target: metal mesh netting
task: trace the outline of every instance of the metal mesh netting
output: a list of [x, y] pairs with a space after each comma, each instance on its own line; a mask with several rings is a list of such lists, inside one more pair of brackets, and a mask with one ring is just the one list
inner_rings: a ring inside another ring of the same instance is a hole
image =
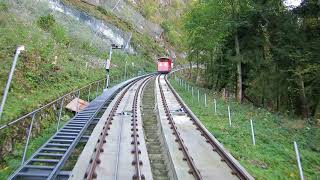
[[[75, 9], [64, 4], [58, 0], [6, 0], [10, 5], [10, 10], [16, 14], [24, 18], [26, 22], [32, 22], [36, 20], [41, 16], [45, 15], [49, 13], [54, 14], [55, 20], [65, 28], [68, 34], [84, 42], [90, 42], [90, 44], [99, 48], [102, 52], [108, 49], [112, 43], [123, 45], [127, 42], [130, 36], [130, 33], [125, 32], [111, 24], [102, 21], [90, 16], [84, 12]], [[129, 46], [130, 51], [133, 52], [133, 48]]]
[[146, 19], [138, 12], [131, 6], [124, 1], [122, 0], [82, 0], [84, 1], [91, 4], [102, 7], [116, 15], [119, 18], [127, 22], [131, 23], [138, 32], [142, 33], [146, 33], [151, 36], [156, 40], [160, 40], [160, 37], [163, 32], [163, 29], [158, 25], [151, 22]]

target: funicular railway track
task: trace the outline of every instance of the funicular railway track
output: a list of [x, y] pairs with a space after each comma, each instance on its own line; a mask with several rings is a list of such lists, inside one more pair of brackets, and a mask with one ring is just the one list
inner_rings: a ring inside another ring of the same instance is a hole
[[[201, 180], [206, 179], [254, 179], [242, 167], [205, 128], [193, 113], [184, 103], [168, 81], [166, 75], [158, 75], [154, 81], [154, 75], [148, 75], [131, 81], [114, 92], [112, 96], [105, 102], [94, 101], [87, 109], [79, 113], [72, 119], [45, 144], [22, 166], [12, 175], [11, 179], [88, 179], [129, 179], [138, 180], [182, 179], [186, 180], [191, 179]], [[153, 102], [158, 110], [154, 115], [158, 114], [158, 120], [149, 121], [143, 118], [141, 107], [143, 90], [146, 85], [151, 79], [156, 83]], [[67, 173], [61, 170], [64, 163], [82, 137], [87, 127], [92, 123], [96, 124], [72, 171]], [[42, 163], [34, 164], [28, 163], [33, 161]], [[176, 109], [179, 109], [180, 116], [176, 114]]]
[[[97, 165], [101, 163], [101, 159], [100, 156], [101, 152], [104, 152], [103, 146], [106, 142], [106, 139], [108, 135], [108, 132], [110, 129], [113, 121], [120, 103], [125, 95], [134, 84], [133, 82], [131, 85], [130, 85], [122, 92], [120, 97], [118, 98], [111, 111], [104, 126], [96, 145], [94, 152], [90, 160], [90, 164], [85, 174], [84, 178], [89, 180], [97, 178], [98, 174], [96, 171], [97, 171]], [[131, 128], [132, 133], [131, 136], [133, 140], [132, 140], [131, 144], [133, 145], [133, 150], [130, 152], [134, 155], [134, 159], [131, 164], [135, 166], [135, 172], [131, 179], [135, 179], [140, 180], [145, 179], [145, 178], [141, 171], [141, 167], [142, 163], [139, 156], [140, 156], [141, 152], [139, 148], [140, 143], [138, 139], [139, 139], [139, 136], [137, 132], [138, 131], [137, 108], [138, 110], [138, 99], [141, 88], [145, 85], [145, 82], [149, 80], [150, 77], [148, 77], [143, 80], [135, 91], [134, 97], [132, 105], [132, 113], [131, 118], [132, 116], [131, 122], [132, 130]]]
[[201, 175], [194, 162], [190, 154], [189, 153], [187, 148], [184, 143], [182, 138], [179, 133], [169, 109], [168, 106], [160, 81], [160, 77], [158, 77], [158, 83], [161, 97], [162, 103], [164, 107], [167, 118], [171, 127], [170, 127], [173, 131], [173, 136], [174, 134], [176, 138], [175, 141], [178, 142], [179, 146], [179, 150], [181, 150], [184, 156], [184, 159], [182, 160], [185, 160], [190, 168], [189, 173], [193, 175], [195, 179], [200, 180], [202, 179]]
[[[220, 161], [226, 163], [230, 169], [231, 174], [239, 179], [254, 179], [237, 161], [233, 158], [200, 122], [197, 118], [192, 112], [184, 103], [180, 97], [168, 81], [167, 74], [163, 76], [164, 83], [160, 83], [161, 76], [157, 76], [158, 83], [161, 99], [168, 122], [169, 125], [173, 132], [172, 134], [176, 137], [175, 141], [179, 144], [179, 149], [183, 154], [183, 160], [186, 161], [189, 167], [189, 173], [193, 175], [196, 180], [204, 179], [199, 169], [192, 156], [189, 152], [188, 147], [190, 148], [190, 145], [187, 147], [179, 130], [177, 127], [167, 102], [168, 98], [172, 97], [175, 99], [169, 101], [173, 101], [177, 102], [180, 108], [186, 115], [192, 123], [195, 128], [200, 134], [205, 142], [211, 146], [213, 152], [215, 152], [221, 157]], [[164, 84], [167, 88], [167, 93], [165, 96], [164, 89]], [[167, 97], [169, 92], [173, 96]], [[208, 177], [204, 178], [208, 180]]]

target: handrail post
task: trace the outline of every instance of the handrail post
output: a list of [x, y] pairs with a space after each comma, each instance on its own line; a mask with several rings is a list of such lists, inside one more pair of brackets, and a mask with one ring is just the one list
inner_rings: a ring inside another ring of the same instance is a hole
[[96, 92], [96, 98], [98, 95], [98, 90], [100, 85], [100, 81], [99, 80], [97, 85]]
[[91, 88], [91, 83], [89, 86], [89, 89], [87, 101], [90, 102]]
[[79, 105], [80, 95], [81, 91], [79, 88], [78, 92], [77, 101], [77, 106], [76, 111], [77, 109], [76, 113], [78, 114], [79, 112], [79, 107], [80, 109]]
[[64, 102], [64, 98], [66, 97], [63, 97], [61, 101], [60, 106], [58, 120], [56, 130], [58, 132], [60, 124], [61, 117], [62, 115], [62, 111]]
[[22, 166], [25, 160], [28, 146], [30, 139], [32, 129], [34, 120], [35, 119], [36, 111], [32, 116], [32, 118], [31, 123], [29, 127], [27, 139], [26, 144], [25, 146], [23, 155], [21, 164]]

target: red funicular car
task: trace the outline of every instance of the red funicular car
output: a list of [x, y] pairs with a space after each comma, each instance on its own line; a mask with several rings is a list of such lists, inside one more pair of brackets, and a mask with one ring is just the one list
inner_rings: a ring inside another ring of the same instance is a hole
[[159, 59], [158, 57], [157, 64], [157, 69], [158, 73], [162, 73], [165, 74], [170, 72], [172, 68], [172, 59], [168, 57], [160, 57]]

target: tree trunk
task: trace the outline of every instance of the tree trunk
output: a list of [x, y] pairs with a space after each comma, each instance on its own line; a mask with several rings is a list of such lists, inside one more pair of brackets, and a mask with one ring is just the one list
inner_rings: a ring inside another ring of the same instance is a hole
[[309, 110], [307, 102], [307, 100], [305, 92], [305, 87], [303, 78], [301, 74], [297, 75], [299, 76], [299, 78], [301, 89], [301, 95], [300, 95], [302, 103], [302, 114], [304, 118], [309, 118]]
[[242, 103], [243, 95], [242, 89], [243, 91], [242, 84], [242, 72], [241, 57], [239, 43], [238, 35], [236, 32], [235, 39], [235, 46], [237, 61], [238, 59], [237, 66], [237, 99], [239, 103]]
[[199, 62], [197, 59], [197, 70], [196, 83], [197, 85], [200, 81], [200, 71], [199, 66]]

